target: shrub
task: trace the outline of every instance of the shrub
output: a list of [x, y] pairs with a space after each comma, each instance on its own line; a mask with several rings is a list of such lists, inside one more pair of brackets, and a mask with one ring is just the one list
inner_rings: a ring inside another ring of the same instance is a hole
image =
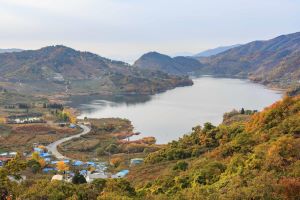
[[174, 167], [173, 166], [173, 170], [178, 170], [183, 171], [187, 170], [188, 166], [188, 163], [184, 161], [178, 161]]

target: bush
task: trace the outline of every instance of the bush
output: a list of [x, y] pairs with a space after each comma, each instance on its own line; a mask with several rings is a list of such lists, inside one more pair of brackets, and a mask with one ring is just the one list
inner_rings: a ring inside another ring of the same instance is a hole
[[188, 166], [188, 163], [184, 161], [180, 161], [176, 163], [176, 164], [173, 168], [173, 170], [178, 170], [183, 171], [187, 170]]
[[75, 184], [80, 184], [87, 183], [87, 182], [84, 176], [80, 174], [79, 174], [77, 171], [72, 179], [72, 183]]

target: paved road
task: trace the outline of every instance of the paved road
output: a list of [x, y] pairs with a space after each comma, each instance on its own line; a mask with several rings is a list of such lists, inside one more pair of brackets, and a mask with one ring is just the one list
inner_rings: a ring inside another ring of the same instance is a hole
[[71, 136], [69, 137], [63, 138], [54, 142], [50, 144], [46, 147], [52, 154], [53, 155], [58, 159], [62, 160], [63, 159], [69, 159], [69, 158], [63, 155], [57, 150], [57, 146], [67, 141], [71, 140], [75, 138], [77, 138], [90, 132], [91, 129], [87, 126], [83, 125], [79, 125], [83, 130], [82, 132], [76, 135]]

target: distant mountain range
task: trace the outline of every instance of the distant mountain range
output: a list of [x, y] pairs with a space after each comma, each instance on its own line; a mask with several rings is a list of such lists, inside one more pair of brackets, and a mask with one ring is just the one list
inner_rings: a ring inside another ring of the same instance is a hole
[[[247, 44], [230, 46], [207, 51], [196, 55], [201, 57], [176, 57], [172, 58], [168, 56], [156, 52], [152, 52], [145, 54], [135, 62], [134, 66], [138, 68], [153, 70], [160, 70], [169, 74], [184, 75], [189, 74], [227, 76], [232, 77], [241, 77], [248, 78], [254, 81], [269, 85], [283, 88], [300, 84], [300, 32], [287, 35], [283, 35], [270, 40], [262, 41], [255, 41]], [[211, 55], [220, 52], [222, 52], [215, 55]]]
[[0, 53], [0, 81], [2, 87], [4, 83], [10, 83], [5, 85], [9, 89], [13, 89], [23, 92], [39, 93], [60, 92], [67, 92], [72, 94], [85, 93], [111, 93], [152, 94], [170, 89], [179, 86], [191, 85], [192, 81], [185, 75], [211, 75], [248, 78], [254, 81], [273, 86], [284, 88], [300, 85], [300, 32], [292, 34], [280, 36], [270, 40], [262, 41], [257, 41], [231, 48], [216, 55], [205, 57], [188, 57], [182, 56], [172, 57], [155, 52], [149, 52], [140, 57], [132, 66], [124, 62], [111, 60], [89, 52], [82, 52], [60, 45], [47, 47], [37, 50], [26, 50], [18, 52], [4, 53]]
[[67, 92], [76, 94], [80, 93], [110, 93], [151, 94], [164, 91], [179, 86], [191, 85], [193, 82], [186, 77], [177, 77], [158, 71], [153, 71], [134, 68], [128, 64], [123, 62], [108, 59], [89, 52], [82, 52], [63, 46], [59, 45], [46, 47], [38, 50], [29, 50], [25, 51], [0, 54], [0, 68], [1, 82], [7, 82], [11, 89], [16, 89], [21, 92], [35, 92], [39, 93], [62, 92], [69, 91]]
[[238, 44], [237, 45], [225, 46], [219, 47], [212, 49], [207, 50], [194, 55], [193, 57], [207, 57], [219, 54], [220, 53], [224, 52], [228, 50], [242, 45]]
[[24, 51], [22, 49], [12, 48], [10, 49], [0, 49], [0, 53], [8, 53], [15, 52], [19, 52]]

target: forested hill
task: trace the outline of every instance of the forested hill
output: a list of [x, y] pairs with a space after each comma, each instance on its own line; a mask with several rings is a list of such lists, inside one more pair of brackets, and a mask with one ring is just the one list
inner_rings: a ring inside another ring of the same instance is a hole
[[140, 69], [154, 70], [158, 70], [162, 71], [166, 73], [178, 75], [185, 75], [199, 70], [202, 68], [202, 64], [197, 60], [190, 57], [179, 56], [173, 58], [169, 56], [155, 52], [150, 52], [143, 55], [135, 62], [133, 66]]
[[68, 91], [74, 93], [83, 92], [98, 93], [96, 92], [117, 93], [144, 93], [149, 94], [164, 91], [179, 86], [191, 85], [193, 82], [186, 77], [176, 77], [157, 71], [152, 71], [134, 68], [128, 64], [123, 62], [108, 59], [89, 52], [81, 52], [65, 46], [60, 45], [56, 46], [50, 46], [37, 50], [29, 50], [20, 52], [4, 53], [0, 54], [0, 80], [3, 82], [9, 82], [9, 87], [24, 92], [42, 92], [47, 93], [63, 91], [68, 87]]
[[203, 127], [198, 126], [193, 128], [191, 134], [183, 136], [179, 141], [173, 141], [161, 150], [150, 154], [146, 160], [146, 164], [131, 171], [129, 179], [145, 194], [151, 194], [158, 199], [170, 196], [174, 199], [285, 199], [300, 199], [300, 193], [300, 100], [300, 96], [291, 98], [287, 97], [280, 101], [275, 103], [261, 112], [255, 113], [243, 109], [239, 112], [234, 111], [224, 115], [225, 122], [217, 127], [207, 122]]
[[274, 84], [278, 86], [290, 86], [299, 82], [300, 78], [300, 32], [280, 36], [270, 40], [262, 41], [256, 41], [236, 47], [202, 61], [206, 66], [201, 73], [207, 73], [216, 75], [239, 76], [249, 77], [251, 79], [266, 84]]

